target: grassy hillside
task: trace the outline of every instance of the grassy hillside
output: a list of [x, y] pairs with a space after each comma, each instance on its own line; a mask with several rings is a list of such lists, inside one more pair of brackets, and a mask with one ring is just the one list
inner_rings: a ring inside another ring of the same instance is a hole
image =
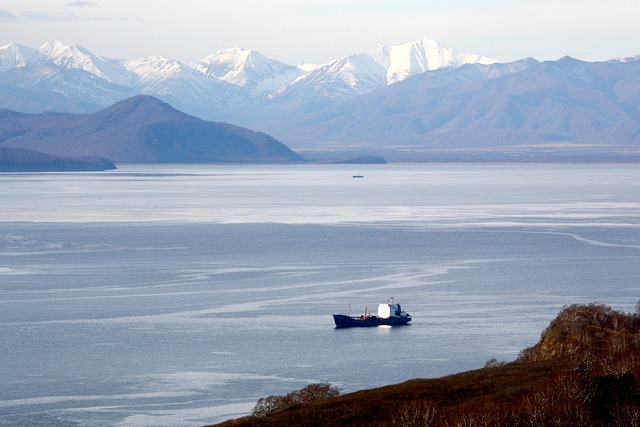
[[522, 352], [516, 362], [502, 363], [492, 360], [482, 369], [435, 379], [416, 379], [399, 384], [332, 397], [320, 397], [313, 399], [289, 399], [306, 389], [283, 396], [268, 397], [284, 404], [272, 411], [260, 411], [266, 399], [257, 404], [254, 415], [221, 423], [219, 427], [288, 426], [407, 426], [636, 426], [640, 425], [640, 315], [618, 312], [599, 304], [566, 306], [542, 334], [540, 342]]

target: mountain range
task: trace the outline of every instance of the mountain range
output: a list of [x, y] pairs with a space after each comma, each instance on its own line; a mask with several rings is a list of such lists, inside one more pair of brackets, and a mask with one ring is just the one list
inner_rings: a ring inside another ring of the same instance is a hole
[[321, 65], [289, 65], [251, 50], [239, 48], [224, 49], [189, 64], [158, 55], [131, 60], [105, 58], [77, 45], [53, 41], [37, 49], [13, 44], [0, 47], [0, 108], [32, 113], [47, 111], [93, 113], [138, 94], [152, 95], [189, 114], [208, 120], [224, 121], [268, 133], [309, 158], [328, 158], [363, 153], [383, 156], [390, 160], [635, 160], [640, 159], [640, 56], [601, 62], [587, 62], [569, 58], [542, 62], [529, 58], [508, 63], [448, 48], [434, 41], [425, 39], [397, 46], [383, 46], [371, 52], [352, 54]]
[[[191, 64], [156, 55], [130, 60], [106, 58], [93, 53], [81, 46], [53, 40], [36, 49], [12, 43], [0, 48], [0, 88], [4, 94], [0, 108], [29, 112], [42, 112], [44, 106], [56, 111], [75, 112], [94, 112], [125, 98], [138, 94], [152, 95], [165, 101], [187, 113], [214, 120], [225, 119], [230, 111], [262, 103], [267, 100], [304, 94], [315, 97], [319, 94], [329, 99], [366, 93], [428, 70], [468, 63], [491, 63], [496, 61], [478, 55], [466, 54], [426, 39], [400, 46], [384, 46], [370, 53], [353, 55], [321, 65], [290, 66], [280, 61], [268, 58], [256, 51], [239, 48], [224, 49]], [[48, 99], [48, 105], [43, 105], [43, 99]]]
[[377, 153], [391, 160], [410, 160], [416, 158], [438, 160], [588, 161], [592, 160], [627, 161], [640, 161], [640, 61], [588, 63], [567, 57], [557, 61], [538, 62], [530, 59], [508, 63], [499, 63], [488, 65], [468, 64], [455, 69], [446, 69], [420, 74], [381, 90], [313, 111], [296, 110], [284, 115], [274, 109], [266, 111], [247, 126], [261, 126], [284, 142], [296, 140], [299, 152], [305, 146], [318, 150], [319, 141], [325, 150], [344, 151], [346, 141], [352, 151], [375, 147]]

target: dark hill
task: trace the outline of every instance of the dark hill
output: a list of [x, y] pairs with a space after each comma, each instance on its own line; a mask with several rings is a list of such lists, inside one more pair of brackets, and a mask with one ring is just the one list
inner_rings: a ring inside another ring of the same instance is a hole
[[117, 169], [115, 164], [109, 160], [98, 157], [91, 157], [77, 158], [54, 156], [31, 150], [16, 148], [8, 148], [0, 147], [0, 172], [50, 172], [73, 171], [100, 171]]
[[[492, 360], [482, 369], [436, 379], [417, 379], [390, 386], [284, 406], [266, 415], [246, 417], [221, 423], [218, 427], [291, 426], [358, 426], [373, 425], [381, 427], [412, 426], [640, 426], [640, 315], [616, 312], [603, 305], [567, 306], [543, 333], [539, 343], [523, 351], [516, 362], [502, 363]], [[277, 402], [290, 395], [270, 399]]]
[[284, 145], [266, 134], [223, 123], [205, 121], [183, 113], [156, 98], [140, 95], [121, 101], [102, 111], [91, 114], [49, 114], [27, 115], [0, 114], [0, 146], [24, 148], [61, 156], [99, 156], [111, 159], [116, 162], [131, 163], [286, 163], [302, 161], [301, 157]]

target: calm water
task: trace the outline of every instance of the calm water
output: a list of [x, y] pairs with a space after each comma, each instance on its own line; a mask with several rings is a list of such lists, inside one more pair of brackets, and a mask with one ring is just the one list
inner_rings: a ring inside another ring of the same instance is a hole
[[[110, 173], [0, 174], [0, 425], [113, 426], [197, 426], [249, 413], [258, 398], [285, 392], [324, 380], [348, 391], [482, 367], [488, 359], [511, 360], [538, 339], [541, 332], [565, 304], [597, 301], [630, 312], [640, 298], [640, 167], [632, 165], [433, 166], [425, 165], [263, 167], [125, 166]], [[409, 327], [336, 331], [330, 314], [345, 311], [350, 301], [353, 313], [383, 301], [393, 295], [415, 319]]]

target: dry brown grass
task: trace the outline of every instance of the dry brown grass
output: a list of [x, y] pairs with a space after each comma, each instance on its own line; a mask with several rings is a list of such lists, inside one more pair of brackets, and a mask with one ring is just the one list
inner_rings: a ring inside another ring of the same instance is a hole
[[517, 361], [507, 364], [489, 363], [485, 368], [435, 379], [417, 379], [394, 385], [296, 404], [275, 411], [266, 416], [250, 416], [221, 423], [219, 427], [240, 426], [357, 426], [404, 427], [523, 426], [638, 426], [640, 421], [640, 319], [639, 315], [616, 312], [605, 306], [591, 304], [566, 307], [543, 333], [539, 343], [523, 352]]

